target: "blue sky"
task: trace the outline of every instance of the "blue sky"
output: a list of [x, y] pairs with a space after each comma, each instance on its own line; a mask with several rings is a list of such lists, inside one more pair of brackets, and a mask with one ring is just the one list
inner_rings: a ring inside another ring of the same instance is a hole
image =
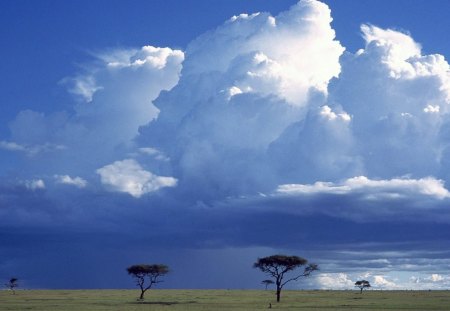
[[176, 1], [96, 1], [3, 1], [0, 16], [1, 51], [0, 188], [0, 278], [17, 277], [29, 288], [120, 288], [132, 286], [124, 267], [140, 262], [166, 262], [173, 270], [164, 286], [170, 288], [258, 288], [263, 276], [251, 268], [255, 258], [281, 252], [305, 257], [321, 266], [319, 274], [293, 287], [348, 289], [359, 278], [369, 279], [374, 287], [388, 289], [410, 288], [421, 289], [448, 288], [450, 281], [448, 266], [450, 182], [449, 115], [450, 92], [447, 2], [443, 1], [252, 1]]

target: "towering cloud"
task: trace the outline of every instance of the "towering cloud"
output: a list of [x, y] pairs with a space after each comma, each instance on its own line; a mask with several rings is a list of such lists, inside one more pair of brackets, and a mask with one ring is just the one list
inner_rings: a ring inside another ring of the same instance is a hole
[[314, 189], [313, 185], [328, 185], [331, 190], [352, 181], [367, 181], [366, 186], [357, 189], [372, 193], [376, 183], [403, 182], [408, 185], [434, 185], [441, 195], [438, 199], [447, 198], [445, 183], [449, 177], [450, 154], [448, 144], [450, 89], [449, 66], [442, 55], [422, 55], [421, 46], [408, 34], [371, 25], [360, 26], [366, 46], [354, 54], [347, 52], [336, 39], [329, 6], [314, 0], [303, 0], [275, 17], [267, 13], [243, 14], [234, 16], [218, 27], [201, 35], [190, 43], [185, 52], [168, 48], [145, 46], [139, 49], [122, 49], [97, 54], [97, 63], [86, 66], [84, 71], [62, 81], [79, 100], [72, 111], [46, 114], [23, 110], [10, 125], [11, 137], [0, 142], [2, 151], [28, 155], [22, 157], [23, 179], [70, 184], [85, 189], [99, 187], [129, 194], [139, 199], [148, 193], [153, 194], [165, 187], [172, 187], [174, 198], [189, 202], [217, 202], [229, 197], [252, 196], [258, 193], [272, 194], [291, 185], [300, 185], [288, 189]]
[[[348, 53], [335, 38], [330, 10], [327, 5], [315, 0], [303, 0], [275, 17], [267, 13], [243, 14], [233, 17], [215, 29], [207, 32], [192, 41], [185, 51], [145, 46], [139, 49], [123, 49], [97, 54], [97, 64], [88, 66], [82, 73], [63, 81], [80, 100], [74, 107], [74, 113], [58, 112], [47, 115], [31, 111], [21, 111], [11, 125], [11, 138], [1, 142], [0, 149], [28, 155], [23, 160], [33, 175], [78, 176], [87, 184], [101, 183], [111, 189], [124, 190], [123, 182], [111, 181], [109, 171], [133, 163], [135, 170], [153, 176], [170, 176], [176, 181], [178, 195], [196, 200], [219, 200], [229, 196], [250, 195], [260, 192], [270, 193], [283, 184], [313, 184], [317, 182], [340, 182], [362, 175], [374, 180], [402, 178], [419, 180], [428, 176], [445, 181], [448, 177], [448, 106], [450, 102], [449, 66], [442, 55], [422, 55], [421, 47], [409, 34], [362, 24], [361, 30], [366, 46], [354, 54]], [[137, 182], [139, 191], [125, 191], [136, 197], [161, 188], [145, 186], [151, 178], [145, 177], [143, 182]], [[69, 179], [60, 177], [55, 182], [68, 183]], [[40, 163], [38, 168], [31, 161], [31, 157]], [[77, 163], [68, 169], [68, 163]]]
[[357, 142], [357, 147], [364, 162], [365, 172], [371, 176], [382, 177], [400, 176], [410, 174], [421, 177], [428, 175], [444, 176], [447, 164], [443, 165], [446, 160], [446, 133], [442, 131], [447, 127], [449, 100], [449, 66], [442, 55], [422, 55], [420, 46], [408, 35], [392, 30], [384, 30], [374, 26], [363, 25], [361, 29], [366, 42], [366, 48], [358, 51], [355, 55], [347, 54], [342, 58], [342, 73], [330, 89], [330, 102], [342, 105], [347, 112], [353, 116], [353, 134]]
[[[331, 20], [329, 7], [317, 1], [301, 1], [289, 10], [275, 17], [267, 13], [235, 16], [216, 29], [200, 36], [188, 46], [180, 81], [171, 91], [162, 93], [154, 103], [161, 110], [158, 118], [142, 129], [139, 141], [144, 146], [156, 147], [169, 155], [176, 176], [180, 178], [180, 187], [192, 187], [206, 195], [220, 196], [273, 189], [282, 177], [275, 167], [279, 159], [271, 159], [267, 154], [270, 147], [292, 125], [305, 119], [310, 109], [317, 109], [324, 101], [327, 94], [327, 85], [332, 78], [338, 76], [340, 69], [339, 58], [344, 49], [335, 38], [335, 34], [330, 25]], [[349, 122], [348, 115], [343, 122]]]

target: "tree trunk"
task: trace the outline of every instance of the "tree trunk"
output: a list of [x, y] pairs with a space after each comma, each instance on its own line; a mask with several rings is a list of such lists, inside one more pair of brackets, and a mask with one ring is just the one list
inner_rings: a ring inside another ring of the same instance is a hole
[[360, 293], [361, 295], [363, 291], [363, 287], [361, 287], [360, 289]]
[[142, 290], [140, 296], [140, 300], [143, 300], [144, 298], [144, 296], [145, 290]]
[[282, 289], [277, 287], [277, 294], [276, 292], [277, 298], [277, 302], [280, 302], [281, 290]]

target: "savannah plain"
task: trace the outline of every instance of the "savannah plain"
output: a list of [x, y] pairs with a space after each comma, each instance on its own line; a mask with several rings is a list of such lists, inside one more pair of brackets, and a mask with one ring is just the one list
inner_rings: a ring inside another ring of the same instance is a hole
[[450, 291], [382, 291], [368, 290], [360, 294], [358, 290], [350, 291], [294, 291], [286, 290], [282, 292], [281, 302], [277, 304], [274, 290], [151, 290], [146, 293], [144, 302], [136, 300], [139, 294], [138, 290], [17, 290], [15, 295], [3, 289], [0, 293], [0, 310], [69, 311], [107, 311], [119, 310], [123, 311], [148, 310], [155, 311], [184, 310], [188, 311], [205, 310], [220, 310], [239, 311], [266, 310], [272, 305], [272, 310], [422, 310], [450, 310]]

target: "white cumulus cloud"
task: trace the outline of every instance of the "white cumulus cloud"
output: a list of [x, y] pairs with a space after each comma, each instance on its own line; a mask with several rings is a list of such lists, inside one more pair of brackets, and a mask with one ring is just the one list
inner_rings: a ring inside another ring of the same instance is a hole
[[101, 178], [101, 182], [108, 187], [111, 191], [123, 192], [127, 193], [134, 197], [138, 198], [147, 193], [154, 192], [165, 187], [174, 187], [177, 183], [177, 179], [170, 177], [164, 177], [155, 175], [150, 172], [145, 170], [133, 159], [126, 159], [121, 161], [117, 161], [109, 165], [107, 165], [97, 170], [97, 172]]
[[[192, 40], [185, 51], [148, 45], [138, 48], [115, 49], [95, 54], [95, 62], [83, 66], [84, 70], [64, 80], [69, 90], [84, 99], [73, 107], [73, 112], [55, 112], [47, 115], [23, 110], [11, 124], [11, 138], [0, 141], [0, 149], [39, 154], [37, 146], [53, 150], [64, 145], [61, 154], [39, 158], [39, 164], [30, 164], [36, 171], [67, 172], [68, 176], [89, 176], [93, 171], [104, 172], [114, 168], [128, 177], [115, 180], [111, 174], [100, 174], [104, 185], [139, 196], [157, 189], [150, 181], [164, 175], [177, 181], [177, 194], [214, 200], [276, 191], [276, 195], [333, 194], [380, 202], [388, 198], [420, 197], [435, 202], [450, 197], [444, 181], [450, 180], [450, 162], [449, 73], [447, 60], [440, 54], [424, 55], [421, 46], [410, 34], [371, 25], [361, 25], [365, 46], [355, 54], [348, 53], [336, 38], [329, 6], [317, 0], [302, 0], [285, 11], [273, 16], [269, 13], [237, 14], [219, 26]], [[126, 175], [126, 171], [134, 171], [136, 179]]]
[[294, 105], [305, 105], [309, 89], [314, 88], [326, 93], [328, 84], [331, 78], [336, 77], [340, 71], [339, 57], [345, 49], [335, 39], [335, 31], [329, 26], [332, 20], [328, 6], [318, 1], [300, 1], [288, 10], [272, 17], [269, 13], [243, 14], [234, 17], [213, 31], [207, 32], [196, 39], [187, 47], [184, 74], [189, 75], [195, 75], [216, 72], [227, 73], [230, 77], [229, 81], [241, 90], [250, 90], [255, 92], [276, 94]]
[[429, 113], [438, 113], [440, 112], [440, 108], [439, 106], [435, 106], [428, 104], [430, 105], [426, 105], [428, 106], [424, 108], [424, 112]]
[[375, 275], [372, 277], [373, 279], [372, 287], [388, 290], [392, 290], [400, 288], [399, 287], [393, 280], [389, 280], [386, 276], [382, 275]]
[[313, 184], [285, 184], [278, 187], [277, 192], [287, 194], [309, 194], [326, 193], [343, 194], [363, 192], [372, 196], [379, 196], [384, 198], [387, 194], [391, 196], [405, 197], [412, 193], [417, 193], [428, 196], [432, 196], [441, 199], [450, 197], [449, 191], [445, 188], [442, 180], [437, 180], [431, 177], [419, 179], [401, 178], [396, 178], [388, 180], [372, 180], [364, 176], [361, 176], [348, 179], [341, 183], [323, 182], [317, 182]]
[[344, 273], [320, 273], [315, 279], [319, 288], [322, 289], [328, 289], [339, 290], [352, 289], [354, 286], [354, 281], [351, 280], [348, 274]]
[[[106, 142], [112, 140], [116, 143], [127, 143], [137, 135], [139, 126], [146, 124], [158, 115], [158, 110], [152, 105], [152, 101], [158, 96], [161, 90], [167, 90], [173, 87], [177, 82], [184, 56], [183, 51], [149, 46], [145, 46], [140, 49], [128, 49], [114, 50], [97, 55], [101, 63], [92, 66], [84, 73], [72, 79], [74, 87], [84, 81], [90, 81], [91, 89], [88, 95], [91, 99], [89, 104], [80, 104], [76, 106], [77, 115], [83, 121], [83, 125], [88, 127], [97, 136], [101, 135], [103, 139], [107, 138]], [[84, 93], [81, 89], [78, 93]]]
[[154, 148], [150, 147], [142, 147], [138, 149], [141, 154], [148, 155], [152, 157], [157, 160], [162, 161], [169, 161], [170, 159], [165, 156], [164, 153]]
[[432, 274], [430, 278], [432, 282], [439, 282], [444, 280], [444, 277], [438, 274]]
[[35, 179], [31, 180], [28, 180], [24, 183], [26, 187], [27, 188], [31, 190], [45, 189], [46, 187], [44, 180], [40, 179]]
[[339, 78], [333, 81], [329, 91], [329, 106], [340, 105], [352, 118], [352, 134], [364, 174], [381, 178], [389, 178], [411, 174], [422, 176], [431, 175], [447, 176], [446, 169], [449, 156], [448, 146], [445, 142], [448, 138], [448, 118], [450, 91], [450, 80], [449, 65], [442, 54], [423, 55], [420, 44], [415, 41], [411, 35], [390, 29], [384, 29], [371, 25], [363, 25], [361, 29], [367, 45], [355, 54], [346, 53], [341, 59], [342, 70]]
[[79, 188], [83, 188], [87, 186], [87, 181], [80, 177], [72, 177], [68, 175], [55, 175], [54, 177], [57, 183], [71, 185], [75, 186]]
[[351, 117], [346, 113], [337, 113], [333, 112], [331, 108], [328, 106], [326, 105], [322, 107], [320, 111], [320, 115], [327, 119], [331, 121], [333, 120], [337, 120], [350, 121], [351, 119]]
[[[153, 102], [160, 110], [158, 117], [147, 126], [142, 128], [138, 140], [142, 146], [152, 146], [163, 152], [170, 158], [173, 171], [180, 181], [180, 187], [185, 186], [212, 195], [219, 189], [223, 195], [234, 194], [240, 191], [267, 190], [276, 185], [280, 174], [272, 161], [278, 164], [281, 159], [271, 159], [268, 151], [290, 126], [305, 119], [310, 106], [314, 109], [322, 105], [327, 93], [327, 86], [331, 79], [338, 76], [340, 69], [339, 59], [344, 49], [335, 38], [335, 33], [330, 24], [332, 20], [329, 7], [319, 1], [301, 1], [287, 11], [275, 16], [265, 13], [235, 16], [216, 29], [205, 33], [191, 42], [186, 51], [181, 78], [177, 85], [168, 92], [164, 92]], [[348, 115], [335, 109], [339, 122], [328, 122], [324, 131], [331, 136], [330, 143], [338, 136], [338, 144], [345, 145], [339, 160], [327, 159], [336, 170], [343, 170], [341, 163], [349, 163], [347, 136], [345, 129], [336, 133], [336, 128], [348, 127]]]

